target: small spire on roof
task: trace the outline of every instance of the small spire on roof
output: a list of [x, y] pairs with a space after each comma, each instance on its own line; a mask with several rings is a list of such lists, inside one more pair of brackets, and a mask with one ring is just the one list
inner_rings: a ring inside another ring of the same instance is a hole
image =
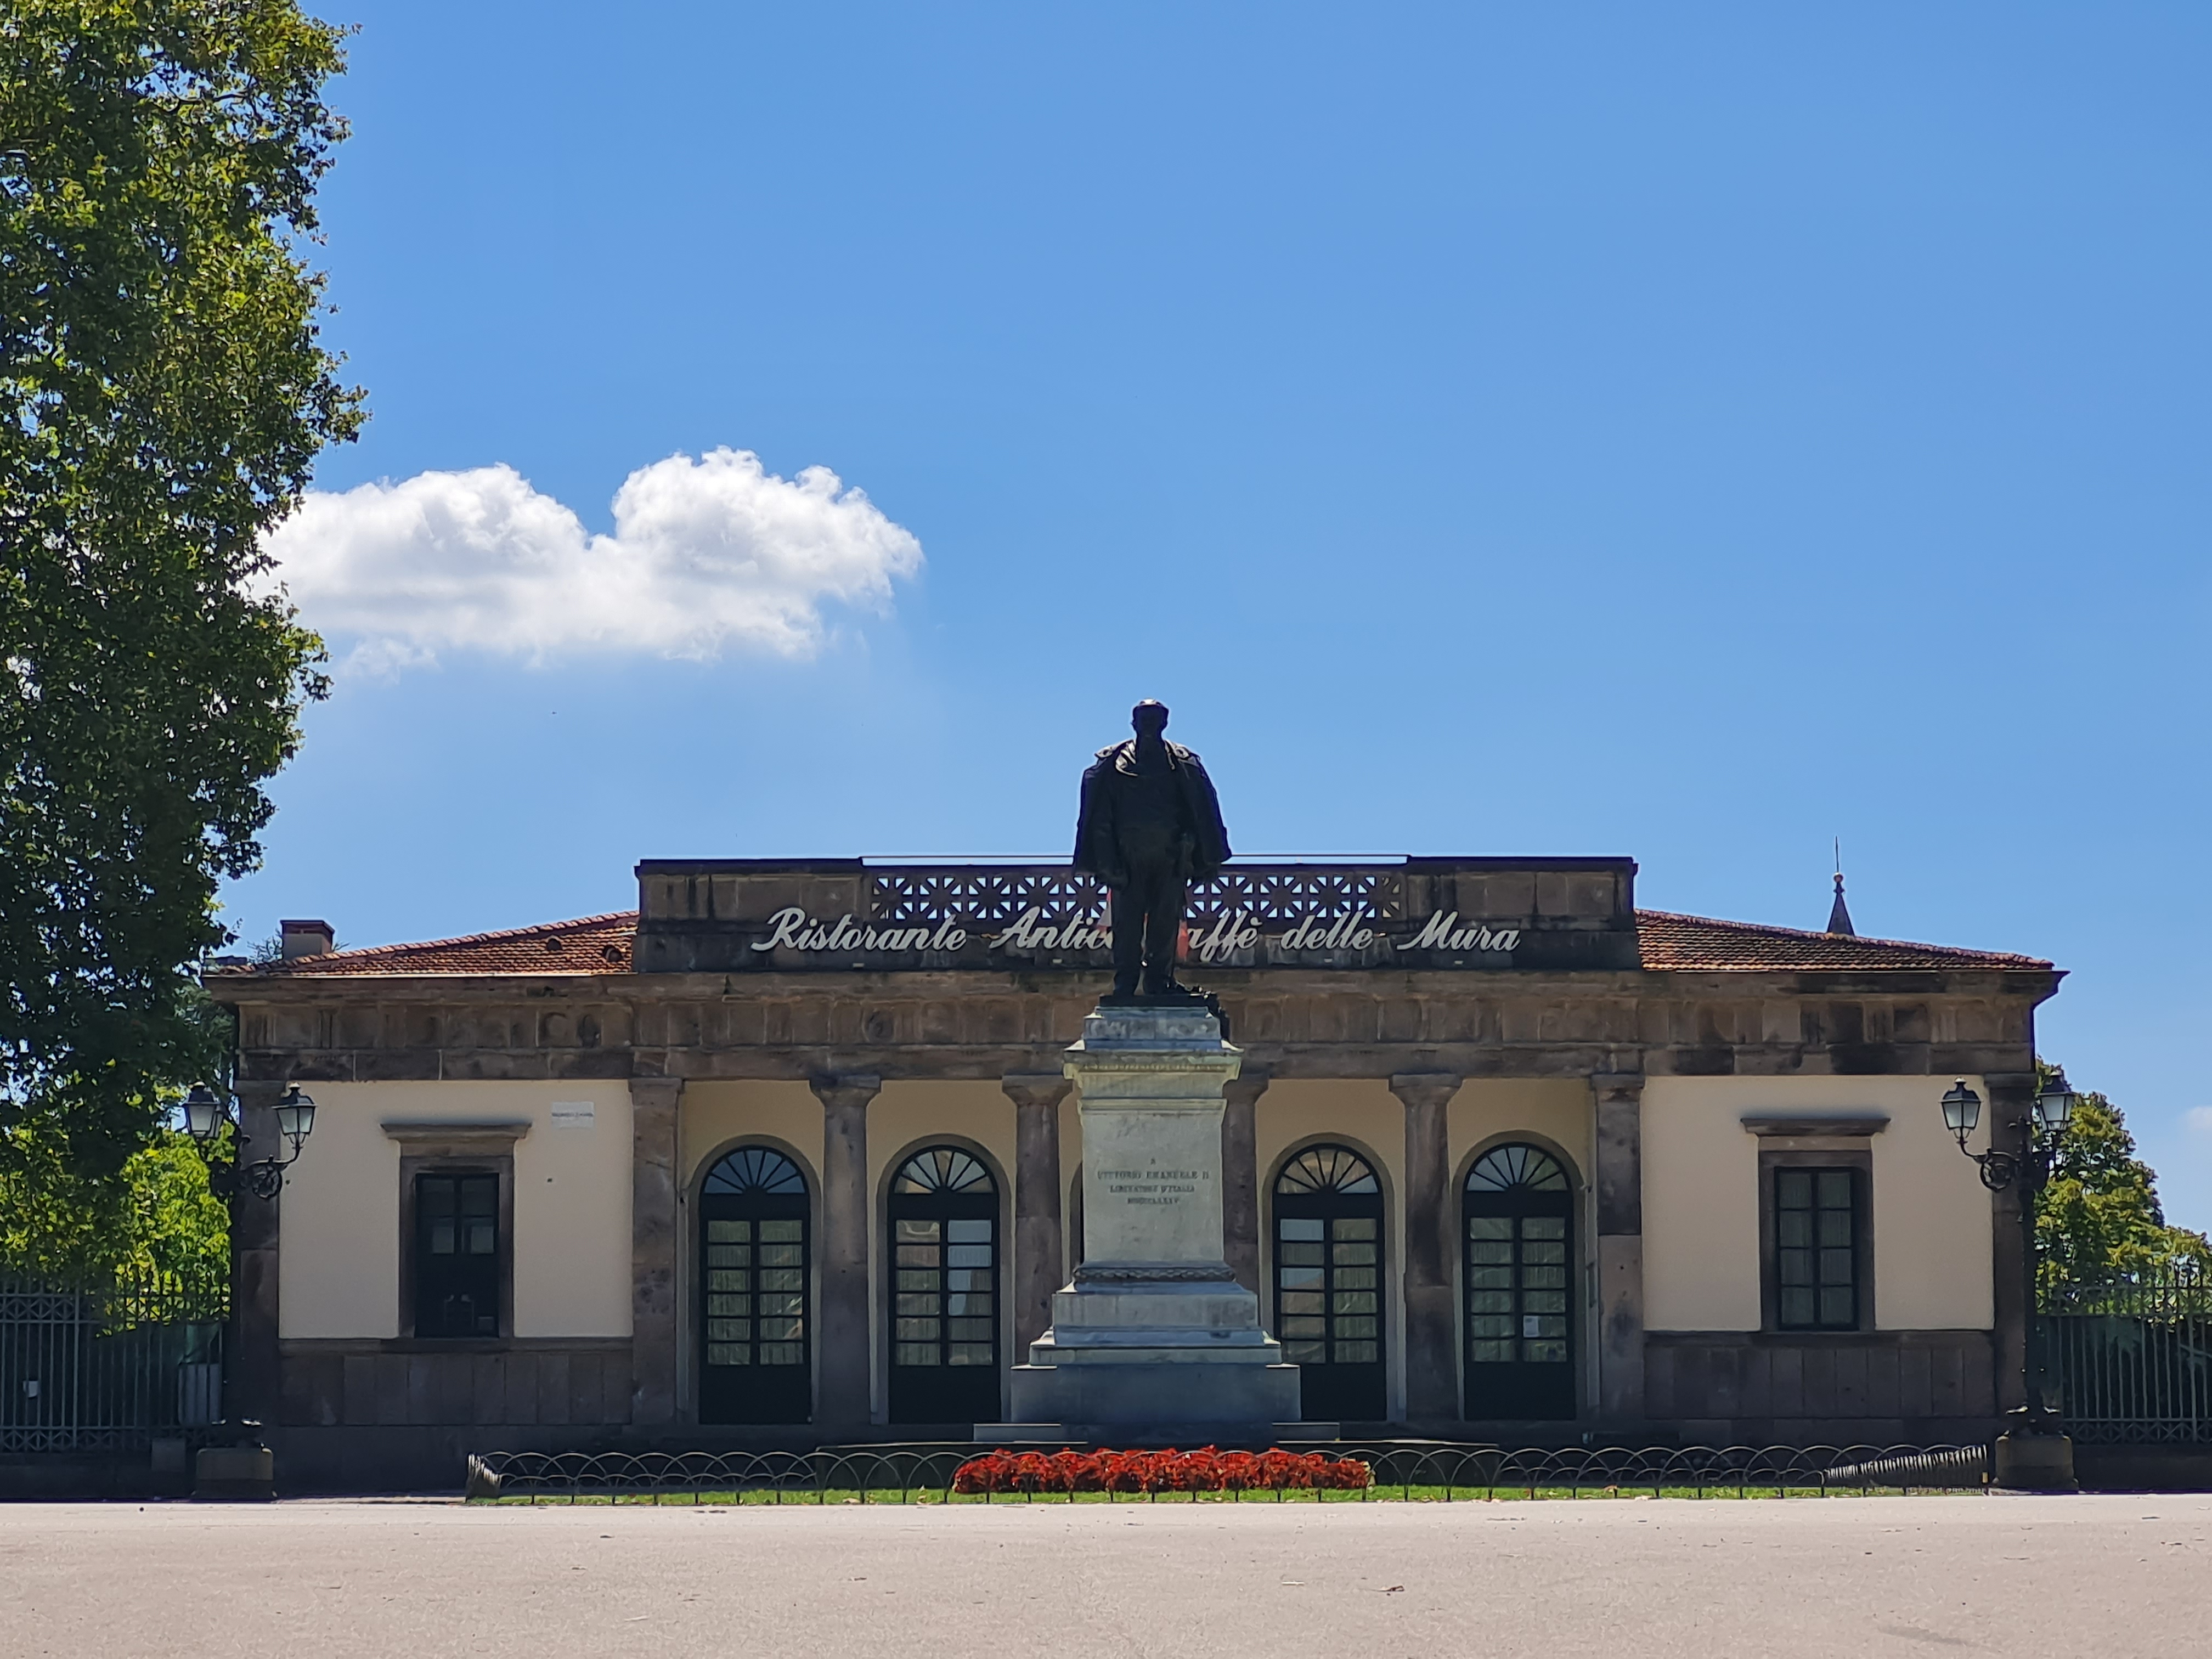
[[1826, 932], [1832, 935], [1856, 936], [1844, 898], [1844, 880], [1840, 864], [1840, 842], [1838, 837], [1835, 845], [1834, 896]]

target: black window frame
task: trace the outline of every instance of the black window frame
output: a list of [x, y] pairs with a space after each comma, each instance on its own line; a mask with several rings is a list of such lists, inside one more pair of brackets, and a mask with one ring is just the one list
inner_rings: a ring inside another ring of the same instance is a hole
[[[496, 1340], [510, 1334], [511, 1218], [506, 1199], [509, 1185], [498, 1168], [458, 1164], [414, 1170], [410, 1185], [411, 1248], [408, 1302], [411, 1310], [410, 1334], [418, 1340], [440, 1342]], [[439, 1297], [449, 1302], [455, 1287], [474, 1288], [489, 1310], [478, 1315], [476, 1328], [466, 1330], [425, 1328], [424, 1314]], [[453, 1182], [456, 1249], [451, 1253], [452, 1266], [434, 1249], [429, 1236], [437, 1221], [437, 1211], [424, 1200], [431, 1182]], [[492, 1237], [489, 1253], [467, 1249], [465, 1218], [488, 1225]], [[484, 1200], [479, 1212], [463, 1207], [465, 1198], [479, 1195]], [[441, 1270], [448, 1283], [442, 1287], [433, 1285], [432, 1279]], [[465, 1273], [459, 1269], [460, 1262], [478, 1258]]]
[[[887, 1420], [896, 1424], [955, 1425], [994, 1421], [1002, 1411], [1008, 1359], [1006, 1289], [1012, 1276], [1011, 1233], [1004, 1207], [1007, 1185], [994, 1162], [980, 1148], [948, 1139], [924, 1143], [901, 1155], [890, 1166], [882, 1197], [883, 1297], [880, 1317]], [[957, 1188], [935, 1186], [921, 1191], [902, 1191], [900, 1182], [912, 1166], [947, 1155], [966, 1161], [980, 1172], [980, 1180]], [[988, 1360], [961, 1359], [956, 1351], [985, 1346], [985, 1339], [973, 1329], [956, 1336], [952, 1324], [988, 1322]], [[937, 1364], [907, 1364], [901, 1356], [908, 1345], [936, 1347]], [[901, 1277], [903, 1270], [941, 1277], [933, 1291], [908, 1287]], [[988, 1313], [954, 1310], [950, 1299], [988, 1296]], [[925, 1318], [937, 1327], [933, 1338], [903, 1333], [902, 1320]], [[940, 1279], [955, 1273], [984, 1275], [985, 1285], [965, 1284], [957, 1290]], [[953, 1250], [988, 1249], [988, 1263], [954, 1262]], [[902, 1224], [938, 1230], [929, 1240], [902, 1238]], [[908, 1261], [901, 1246], [934, 1252], [934, 1266]], [[928, 1315], [902, 1300], [907, 1295], [933, 1297], [938, 1311]], [[954, 1226], [972, 1229], [980, 1223], [986, 1237], [952, 1238]]]
[[[1580, 1180], [1565, 1154], [1521, 1134], [1485, 1146], [1470, 1161], [1456, 1190], [1456, 1287], [1462, 1413], [1472, 1421], [1572, 1422], [1580, 1418], [1587, 1291]], [[1478, 1188], [1472, 1183], [1495, 1158], [1522, 1153], [1513, 1185]], [[1478, 1334], [1476, 1320], [1504, 1316], [1520, 1325], [1511, 1336]], [[1504, 1340], [1515, 1351], [1510, 1358], [1477, 1358], [1477, 1344]], [[1528, 1358], [1530, 1342], [1560, 1343], [1559, 1358]], [[1558, 1262], [1529, 1261], [1530, 1249], [1559, 1247]], [[1506, 1236], [1477, 1237], [1477, 1223], [1507, 1224]], [[1509, 1285], [1477, 1284], [1476, 1273], [1504, 1271]], [[1530, 1332], [1526, 1320], [1558, 1320], [1557, 1330]], [[1529, 1224], [1557, 1224], [1557, 1238], [1539, 1237]], [[1503, 1245], [1506, 1258], [1477, 1261], [1478, 1252]], [[1531, 1283], [1536, 1273], [1558, 1270], [1559, 1285]], [[1534, 1185], [1524, 1177], [1540, 1170], [1558, 1184]], [[1476, 1308], [1475, 1303], [1504, 1295], [1510, 1306]], [[1558, 1308], [1534, 1305], [1538, 1297], [1559, 1300]]]
[[[1389, 1421], [1392, 1279], [1389, 1199], [1380, 1160], [1347, 1141], [1327, 1139], [1295, 1146], [1281, 1161], [1267, 1189], [1267, 1221], [1269, 1334], [1283, 1345], [1285, 1361], [1299, 1365], [1303, 1415], [1310, 1420], [1372, 1422]], [[1310, 1330], [1313, 1312], [1288, 1313], [1285, 1298], [1317, 1297], [1322, 1328], [1316, 1337]], [[1285, 1237], [1287, 1223], [1316, 1224], [1322, 1231], [1318, 1238], [1294, 1240]], [[1372, 1359], [1339, 1360], [1338, 1348], [1372, 1342]], [[1302, 1345], [1319, 1340], [1328, 1356], [1322, 1361], [1291, 1358]], [[1293, 1264], [1285, 1258], [1291, 1248], [1317, 1249], [1315, 1258]], [[1341, 1327], [1344, 1320], [1372, 1320], [1372, 1335]], [[1294, 1285], [1286, 1281], [1291, 1272], [1319, 1272], [1318, 1280]], [[1371, 1297], [1370, 1309], [1346, 1309], [1345, 1301]], [[1346, 1273], [1367, 1275], [1369, 1284], [1346, 1283]], [[1348, 1225], [1371, 1228], [1364, 1237], [1342, 1231]], [[1301, 1335], [1286, 1335], [1291, 1319], [1300, 1321]], [[1328, 1158], [1326, 1165], [1309, 1165], [1307, 1159]], [[1363, 1249], [1372, 1259], [1356, 1259]]]
[[[694, 1299], [698, 1421], [714, 1425], [793, 1425], [811, 1423], [815, 1410], [817, 1298], [813, 1178], [795, 1153], [770, 1142], [749, 1140], [727, 1148], [708, 1162], [699, 1179], [695, 1247], [696, 1282]], [[799, 1357], [794, 1363], [759, 1364], [764, 1342], [789, 1342], [788, 1337], [763, 1338], [757, 1324], [762, 1316], [757, 1301], [747, 1310], [749, 1364], [719, 1366], [715, 1362], [716, 1278], [717, 1223], [747, 1224], [746, 1297], [792, 1295], [788, 1285], [764, 1285], [757, 1276], [765, 1270], [787, 1273], [794, 1263], [762, 1261], [756, 1254], [763, 1246], [784, 1251], [797, 1246]], [[796, 1238], [761, 1238], [762, 1227], [796, 1223]], [[737, 1184], [763, 1176], [798, 1181], [798, 1188]], [[716, 1178], [726, 1168], [731, 1171], [729, 1190], [717, 1189]]]
[[[1759, 1159], [1762, 1308], [1762, 1327], [1765, 1331], [1796, 1338], [1846, 1336], [1875, 1329], [1872, 1213], [1872, 1158], [1869, 1151], [1762, 1151]], [[1854, 1317], [1849, 1324], [1820, 1321], [1816, 1306], [1814, 1322], [1787, 1322], [1784, 1316], [1784, 1249], [1803, 1248], [1814, 1249], [1816, 1264], [1819, 1246], [1784, 1246], [1782, 1242], [1781, 1196], [1784, 1175], [1810, 1175], [1816, 1180], [1820, 1173], [1844, 1173], [1850, 1178], [1851, 1256]]]

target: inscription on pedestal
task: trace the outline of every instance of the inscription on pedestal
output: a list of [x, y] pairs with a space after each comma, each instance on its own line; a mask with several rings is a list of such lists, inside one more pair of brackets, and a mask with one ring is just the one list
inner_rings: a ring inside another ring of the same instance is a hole
[[1133, 1205], [1173, 1206], [1197, 1194], [1200, 1182], [1212, 1182], [1212, 1173], [1201, 1170], [1148, 1168], [1142, 1170], [1102, 1169], [1098, 1176], [1107, 1192]]

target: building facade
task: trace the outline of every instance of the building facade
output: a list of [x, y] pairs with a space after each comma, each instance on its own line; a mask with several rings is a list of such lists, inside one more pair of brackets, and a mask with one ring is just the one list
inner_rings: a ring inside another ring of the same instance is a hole
[[[1089, 878], [1055, 866], [713, 860], [641, 864], [637, 912], [419, 945], [335, 951], [325, 924], [288, 923], [284, 961], [213, 970], [210, 988], [238, 1014], [240, 1093], [255, 1136], [284, 1086], [307, 1087], [321, 1109], [281, 1199], [241, 1216], [237, 1408], [267, 1422], [291, 1480], [361, 1486], [453, 1480], [462, 1453], [501, 1447], [693, 1446], [956, 1439], [1005, 1415], [1006, 1382], [1081, 1255], [1079, 1133], [1060, 1058], [1109, 975], [1102, 896]], [[1571, 1441], [1589, 1437], [1775, 1442], [1931, 1441], [1984, 1435], [2018, 1399], [2022, 1322], [2016, 1200], [1985, 1191], [1942, 1126], [1940, 1095], [1963, 1076], [1991, 1103], [1978, 1143], [2017, 1141], [2033, 1083], [2033, 1012], [2060, 976], [2043, 960], [1638, 911], [1627, 859], [1468, 860], [1234, 866], [1193, 895], [1185, 976], [1216, 994], [1245, 1066], [1227, 1093], [1222, 1196], [1229, 1261], [1302, 1371], [1305, 1414], [1362, 1433]]]

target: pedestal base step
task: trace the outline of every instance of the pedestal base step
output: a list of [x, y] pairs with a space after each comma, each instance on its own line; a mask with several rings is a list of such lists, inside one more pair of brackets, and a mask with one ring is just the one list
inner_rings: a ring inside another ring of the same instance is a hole
[[1184, 1450], [1206, 1445], [1262, 1451], [1288, 1443], [1340, 1438], [1340, 1425], [1335, 1422], [1287, 1421], [1271, 1424], [1170, 1423], [1088, 1425], [1047, 1423], [976, 1424], [972, 1431], [977, 1442], [997, 1447], [1023, 1447], [1054, 1450], [1085, 1445], [1115, 1449], [1172, 1447]]

